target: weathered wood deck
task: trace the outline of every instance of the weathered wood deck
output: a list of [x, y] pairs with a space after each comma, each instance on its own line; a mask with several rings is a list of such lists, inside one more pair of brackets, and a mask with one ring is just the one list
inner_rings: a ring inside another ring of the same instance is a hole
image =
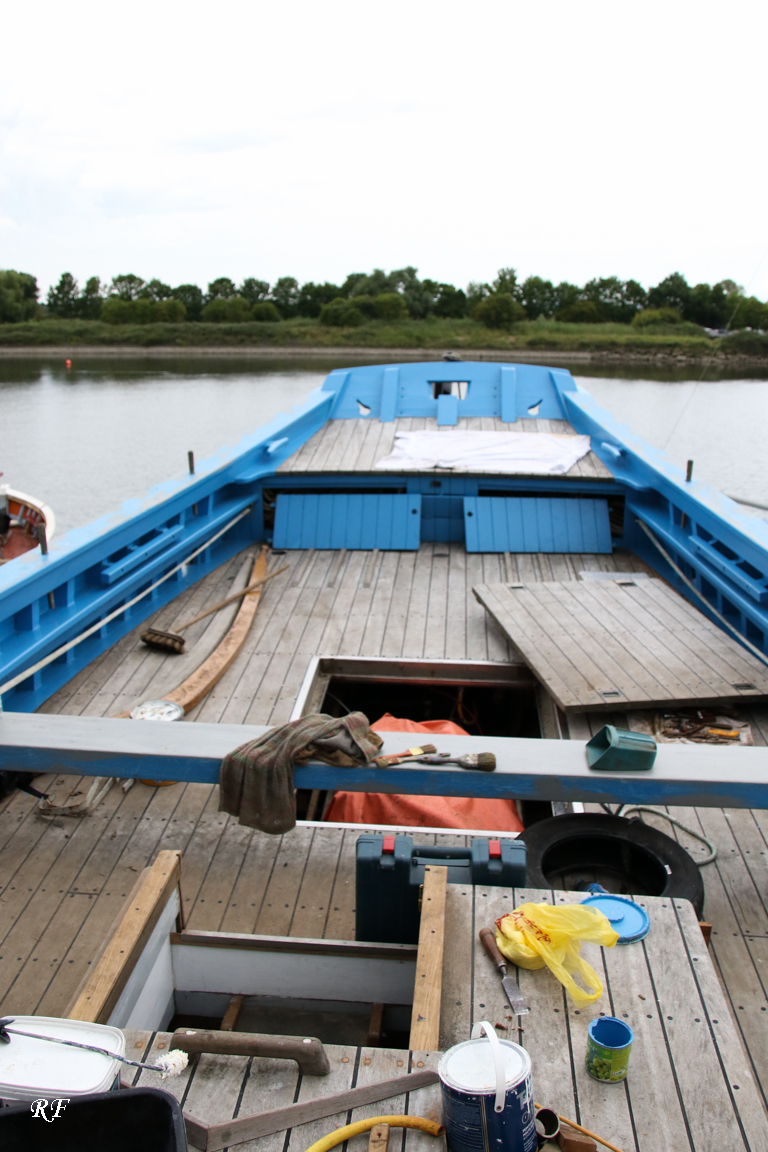
[[[690, 904], [658, 897], [638, 897], [650, 916], [651, 932], [642, 943], [602, 950], [594, 945], [583, 945], [583, 957], [595, 968], [604, 990], [596, 1003], [578, 1007], [548, 971], [519, 971], [520, 989], [531, 1012], [513, 1017], [497, 973], [478, 941], [479, 930], [528, 900], [558, 904], [578, 900], [581, 894], [449, 884], [444, 911], [447, 948], [442, 967], [439, 1046], [443, 1051], [468, 1037], [474, 1023], [487, 1019], [502, 1037], [524, 1045], [531, 1057], [534, 1098], [615, 1143], [626, 1152], [654, 1152], [661, 1146], [698, 1152], [719, 1152], [722, 1148], [763, 1149], [765, 1118], [761, 1100]], [[202, 1054], [178, 1079], [161, 1084], [179, 1099], [186, 1114], [208, 1126], [246, 1117], [418, 1070], [436, 1067], [438, 1055], [416, 1043], [414, 1051], [326, 1044], [331, 1070], [327, 1077], [301, 1076], [292, 1064], [266, 1059]], [[404, 1112], [438, 1120], [440, 1091], [436, 1085], [413, 1093], [308, 1124], [296, 1124], [283, 1135], [257, 1138], [247, 1144], [250, 1152], [266, 1152], [271, 1148], [300, 1149], [335, 1127], [379, 1114]], [[588, 1076], [584, 1058], [588, 1025], [598, 1014], [625, 1018], [635, 1034], [626, 1085], [608, 1089]], [[171, 1033], [127, 1032], [128, 1050], [141, 1059], [152, 1059], [171, 1044]], [[126, 1072], [132, 1083], [145, 1086], [159, 1085], [156, 1072]], [[404, 1134], [402, 1148], [413, 1152], [412, 1135]]]
[[[277, 469], [278, 474], [291, 473], [373, 473], [381, 475], [374, 466], [392, 451], [396, 433], [429, 429], [450, 431], [451, 427], [438, 427], [436, 418], [400, 418], [388, 423], [366, 418], [329, 421], [296, 452]], [[524, 418], [512, 423], [503, 423], [499, 417], [466, 417], [458, 420], [456, 428], [466, 430], [576, 435], [574, 428], [565, 420]], [[565, 474], [568, 478], [612, 480], [612, 473], [593, 452], [589, 452]], [[444, 471], [431, 468], [430, 473]]]
[[[358, 832], [306, 825], [276, 839], [240, 827], [218, 812], [216, 788], [192, 784], [153, 789], [138, 783], [126, 794], [115, 786], [92, 816], [78, 820], [38, 818], [34, 800], [18, 792], [0, 804], [0, 1012], [63, 1014], [130, 894], [140, 872], [163, 847], [184, 852], [182, 887], [189, 927], [282, 935], [352, 938], [354, 931], [354, 845]], [[639, 571], [645, 567], [630, 553], [610, 556], [467, 555], [461, 545], [423, 544], [417, 553], [290, 553], [290, 570], [267, 586], [252, 633], [238, 660], [191, 719], [276, 724], [288, 720], [310, 657], [317, 654], [380, 655], [487, 660], [519, 659], [471, 593], [472, 584], [576, 578], [580, 570]], [[677, 809], [673, 814], [703, 829], [718, 844], [719, 860], [704, 869], [707, 917], [713, 924], [712, 955], [764, 1101], [768, 1093], [768, 814], [763, 812]], [[110, 716], [140, 700], [159, 696], [174, 680], [173, 658], [150, 652], [138, 642], [138, 629], [78, 676], [43, 706], [47, 712]], [[227, 594], [243, 563], [240, 556], [161, 611], [152, 623], [169, 629]], [[768, 744], [768, 714], [754, 708], [741, 714], [752, 723], [756, 743]], [[189, 642], [205, 652], [208, 620], [190, 629]], [[571, 733], [579, 739], [611, 718], [602, 713]], [[627, 718], [617, 714], [612, 721], [625, 726]]]

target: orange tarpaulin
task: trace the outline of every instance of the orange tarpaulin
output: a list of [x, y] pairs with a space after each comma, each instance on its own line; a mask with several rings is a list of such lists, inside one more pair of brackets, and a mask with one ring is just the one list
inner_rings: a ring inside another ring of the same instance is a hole
[[[524, 830], [513, 800], [345, 792], [337, 791], [325, 815], [324, 820], [347, 823], [399, 825], [513, 832]], [[394, 717], [388, 713], [370, 726], [377, 732], [395, 731], [428, 734], [445, 734], [468, 735], [466, 731], [450, 721], [439, 720], [420, 723]]]

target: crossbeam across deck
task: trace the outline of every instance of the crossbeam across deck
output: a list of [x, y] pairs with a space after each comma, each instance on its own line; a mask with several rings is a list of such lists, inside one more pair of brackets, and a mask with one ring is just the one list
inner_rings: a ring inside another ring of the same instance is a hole
[[[494, 773], [412, 764], [384, 769], [364, 767], [341, 768], [317, 762], [295, 768], [296, 787], [382, 793], [618, 803], [655, 803], [697, 806], [768, 808], [768, 748], [661, 744], [653, 769], [643, 772], [603, 773], [589, 769], [581, 742], [441, 735], [440, 750], [453, 753], [494, 752], [498, 764]], [[6, 712], [0, 718], [0, 769], [85, 775], [217, 783], [221, 761], [229, 751], [268, 732], [268, 727], [223, 724], [141, 723], [125, 720]], [[404, 751], [413, 744], [413, 733], [384, 733], [384, 754]]]

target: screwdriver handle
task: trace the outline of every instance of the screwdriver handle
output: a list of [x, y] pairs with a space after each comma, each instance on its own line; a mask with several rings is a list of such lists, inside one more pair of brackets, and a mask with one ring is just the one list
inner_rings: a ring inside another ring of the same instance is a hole
[[496, 943], [494, 931], [490, 928], [486, 927], [480, 930], [479, 935], [480, 940], [486, 952], [503, 975], [506, 975], [506, 960], [500, 951]]

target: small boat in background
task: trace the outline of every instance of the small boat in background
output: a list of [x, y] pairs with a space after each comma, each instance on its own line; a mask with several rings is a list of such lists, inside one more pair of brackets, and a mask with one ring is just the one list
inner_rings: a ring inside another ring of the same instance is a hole
[[47, 546], [55, 531], [55, 516], [50, 507], [35, 498], [11, 488], [7, 485], [0, 485], [0, 565], [42, 545], [43, 554], [47, 551]]

